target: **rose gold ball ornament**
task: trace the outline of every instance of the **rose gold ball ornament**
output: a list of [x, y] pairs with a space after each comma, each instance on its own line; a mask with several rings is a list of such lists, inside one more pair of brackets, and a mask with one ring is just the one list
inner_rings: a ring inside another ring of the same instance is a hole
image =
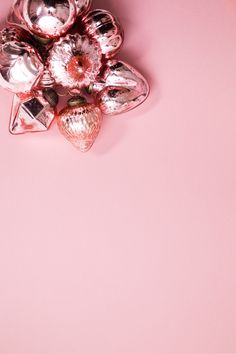
[[102, 64], [101, 59], [102, 55], [99, 47], [95, 41], [93, 41], [86, 36], [82, 36], [78, 34], [73, 35], [67, 35], [55, 43], [50, 53], [48, 60], [48, 66], [52, 76], [57, 84], [71, 89], [74, 88], [81, 88], [86, 86], [95, 80], [100, 70]]
[[77, 148], [82, 152], [87, 152], [91, 148], [95, 141], [99, 133], [101, 127], [102, 121], [102, 115], [100, 109], [96, 105], [88, 103], [86, 101], [82, 96], [76, 96], [68, 101], [68, 107], [64, 108], [59, 114], [57, 118], [58, 127], [63, 136], [73, 144]]
[[99, 80], [93, 84], [90, 88], [93, 92], [97, 92], [97, 102], [103, 114], [110, 115], [114, 115], [126, 112], [136, 107], [145, 101], [149, 93], [149, 86], [145, 78], [135, 69], [127, 63], [114, 59], [108, 61]]
[[50, 38], [50, 39], [59, 37], [63, 35], [71, 28], [74, 23], [76, 19], [77, 12], [75, 2], [74, 0], [23, 0], [23, 17], [26, 24], [29, 30], [33, 33], [41, 37]]
[[94, 10], [89, 13], [83, 20], [85, 28], [85, 32], [99, 43], [102, 51], [106, 58], [110, 58], [114, 56], [120, 49], [123, 43], [124, 37], [124, 33], [122, 28], [117, 18], [108, 11], [104, 10]]
[[0, 34], [0, 42], [3, 43], [0, 47], [0, 85], [5, 88], [15, 93], [26, 92], [31, 90], [38, 80], [42, 72], [44, 67], [40, 56], [37, 50], [29, 44], [21, 40], [21, 31], [18, 32], [12, 29], [11, 28], [8, 32], [5, 28]]

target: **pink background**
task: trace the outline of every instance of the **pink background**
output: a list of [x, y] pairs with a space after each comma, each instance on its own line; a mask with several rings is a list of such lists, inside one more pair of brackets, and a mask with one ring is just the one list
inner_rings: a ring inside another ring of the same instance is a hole
[[[48, 133], [15, 137], [8, 134], [8, 121], [12, 95], [1, 90], [0, 119], [0, 218], [0, 354], [107, 354], [224, 353], [236, 352], [236, 107], [236, 0], [94, 0], [96, 6], [110, 9], [121, 18], [126, 32], [126, 42], [120, 57], [134, 65], [146, 75], [151, 84], [151, 96], [143, 106], [123, 116], [105, 120], [102, 132], [92, 151], [86, 155], [79, 153], [60, 136], [55, 125]], [[2, 19], [6, 14], [11, 2], [1, 0], [0, 11]]]

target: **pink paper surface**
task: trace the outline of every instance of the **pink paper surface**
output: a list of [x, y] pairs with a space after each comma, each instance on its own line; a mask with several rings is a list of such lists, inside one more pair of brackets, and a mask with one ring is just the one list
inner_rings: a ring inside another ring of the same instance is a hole
[[[122, 21], [126, 35], [126, 41], [120, 56], [143, 72], [151, 83], [151, 96], [144, 105], [125, 115], [105, 120], [100, 136], [92, 151], [85, 155], [78, 152], [59, 134], [56, 125], [47, 133], [13, 137], [8, 132], [8, 122], [11, 106], [12, 94], [0, 90], [0, 354], [148, 354], [179, 353], [236, 353], [236, 53], [236, 0], [94, 0], [94, 6], [112, 10]], [[0, 0], [1, 21], [5, 18], [11, 2]]]

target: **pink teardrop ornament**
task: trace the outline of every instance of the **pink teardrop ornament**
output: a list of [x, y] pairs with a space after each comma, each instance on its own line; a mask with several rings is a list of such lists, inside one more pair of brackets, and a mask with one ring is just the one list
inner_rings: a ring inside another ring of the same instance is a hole
[[115, 60], [108, 61], [99, 80], [95, 82], [92, 88], [92, 92], [97, 92], [97, 102], [102, 112], [107, 115], [114, 115], [126, 112], [136, 107], [141, 104], [147, 99], [149, 92], [149, 86], [145, 78], [138, 71], [128, 64], [114, 59]]
[[145, 99], [145, 95], [139, 91], [123, 87], [112, 87], [110, 86], [105, 88], [98, 94], [97, 98], [97, 102], [103, 114], [108, 115], [115, 115], [124, 113], [133, 109], [142, 103]]
[[95, 104], [86, 103], [80, 104], [80, 103], [72, 107], [67, 107], [62, 110], [57, 117], [57, 121], [59, 129], [63, 136], [69, 141], [78, 149], [82, 152], [87, 152], [91, 148], [95, 141], [99, 133], [101, 127], [102, 121], [102, 115], [100, 110]]

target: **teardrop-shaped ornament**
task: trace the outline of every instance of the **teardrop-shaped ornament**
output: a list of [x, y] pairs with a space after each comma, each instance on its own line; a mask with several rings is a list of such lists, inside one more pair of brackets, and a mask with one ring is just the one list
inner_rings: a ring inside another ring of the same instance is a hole
[[83, 97], [78, 96], [68, 101], [68, 106], [63, 109], [57, 116], [57, 121], [59, 129], [63, 136], [68, 140], [78, 149], [82, 152], [87, 152], [91, 148], [95, 141], [99, 133], [101, 127], [102, 121], [102, 115], [100, 110], [95, 104], [87, 103]]
[[147, 99], [149, 92], [149, 86], [147, 80], [143, 76], [143, 75], [130, 65], [122, 61], [114, 59], [108, 61], [99, 79], [90, 86], [90, 91], [96, 94], [97, 102], [103, 114], [110, 115], [114, 115], [126, 112], [136, 107], [141, 104]]

